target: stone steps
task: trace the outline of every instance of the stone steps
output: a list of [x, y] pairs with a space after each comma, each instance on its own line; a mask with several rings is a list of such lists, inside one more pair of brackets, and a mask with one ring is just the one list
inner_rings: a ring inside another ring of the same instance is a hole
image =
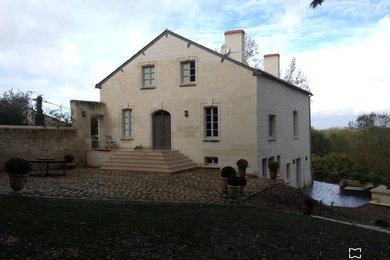
[[160, 173], [173, 173], [185, 171], [199, 168], [199, 166], [187, 157], [178, 151], [166, 151], [144, 150], [139, 151], [125, 150], [118, 150], [111, 156], [101, 168], [103, 170], [117, 170], [124, 171], [145, 173], [149, 172]]

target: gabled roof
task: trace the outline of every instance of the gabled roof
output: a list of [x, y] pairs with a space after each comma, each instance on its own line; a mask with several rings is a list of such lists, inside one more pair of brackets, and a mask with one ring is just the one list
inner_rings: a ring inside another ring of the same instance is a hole
[[263, 76], [273, 80], [275, 80], [287, 86], [288, 87], [301, 92], [308, 95], [312, 96], [312, 93], [308, 91], [298, 87], [273, 75], [262, 70], [253, 68], [243, 63], [229, 57], [225, 55], [223, 55], [204, 46], [190, 40], [167, 29], [158, 36], [138, 52], [125, 62], [116, 69], [101, 81], [94, 86], [100, 89], [103, 84], [125, 66], [141, 54], [143, 53], [151, 46], [160, 39], [165, 36], [171, 35], [186, 42], [189, 45], [193, 45], [204, 50], [213, 54], [220, 57], [222, 61], [227, 60], [253, 72], [253, 76]]

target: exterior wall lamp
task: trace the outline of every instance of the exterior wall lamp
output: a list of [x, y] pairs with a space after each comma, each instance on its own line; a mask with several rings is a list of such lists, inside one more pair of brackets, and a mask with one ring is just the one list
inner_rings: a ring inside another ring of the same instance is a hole
[[184, 116], [187, 117], [189, 116], [189, 114], [188, 110], [185, 110], [184, 112]]

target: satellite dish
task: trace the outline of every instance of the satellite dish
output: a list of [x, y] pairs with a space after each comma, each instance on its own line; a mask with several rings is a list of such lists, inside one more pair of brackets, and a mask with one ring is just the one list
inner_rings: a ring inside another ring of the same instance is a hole
[[226, 55], [230, 52], [230, 48], [227, 44], [223, 44], [221, 47], [221, 54]]

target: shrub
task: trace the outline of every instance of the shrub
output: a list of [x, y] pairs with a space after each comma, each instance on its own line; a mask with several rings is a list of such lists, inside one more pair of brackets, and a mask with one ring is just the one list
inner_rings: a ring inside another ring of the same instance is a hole
[[241, 159], [237, 161], [236, 164], [239, 169], [246, 169], [248, 165], [248, 161], [244, 159]]
[[236, 171], [233, 167], [227, 166], [225, 167], [221, 170], [221, 177], [224, 178], [228, 178], [233, 175], [236, 175]]
[[244, 187], [242, 186], [246, 186], [247, 182], [246, 178], [244, 177], [238, 177], [239, 181], [239, 186]]
[[379, 219], [375, 221], [375, 225], [383, 227], [388, 227], [388, 223], [387, 221], [382, 219]]
[[239, 186], [239, 177], [238, 177], [235, 175], [231, 175], [228, 180], [228, 184], [231, 186]]
[[31, 166], [29, 162], [21, 158], [17, 157], [18, 158], [12, 158], [6, 161], [4, 165], [4, 170], [10, 174], [25, 174], [31, 171]]
[[134, 150], [143, 150], [143, 146], [142, 145], [139, 145], [135, 146]]
[[313, 199], [305, 199], [305, 205], [312, 208], [314, 206], [314, 202]]
[[370, 179], [370, 180], [376, 187], [378, 184], [382, 184], [384, 181], [385, 180], [378, 176], [372, 176]]
[[275, 161], [271, 161], [268, 165], [269, 170], [272, 171], [277, 171], [279, 168], [279, 163]]
[[65, 161], [68, 162], [73, 162], [74, 158], [75, 157], [71, 154], [66, 154], [64, 157]]

